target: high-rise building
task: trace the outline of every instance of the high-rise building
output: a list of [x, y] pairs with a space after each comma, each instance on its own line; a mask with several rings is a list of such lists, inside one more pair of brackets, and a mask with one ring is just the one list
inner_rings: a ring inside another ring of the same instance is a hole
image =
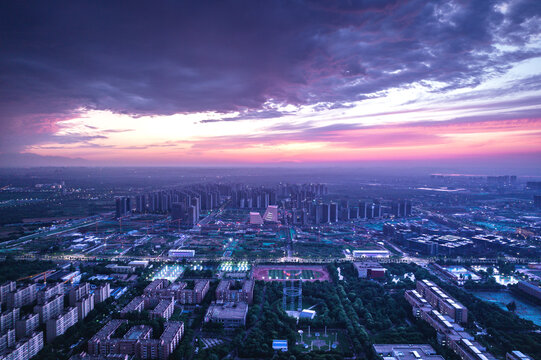
[[44, 345], [43, 332], [39, 331], [33, 333], [28, 337], [21, 340], [4, 350], [2, 359], [17, 360], [27, 360], [37, 355]]
[[15, 290], [7, 294], [7, 304], [10, 309], [15, 307], [19, 308], [23, 306], [32, 304], [36, 300], [36, 296], [37, 290], [36, 284], [30, 284], [15, 289]]
[[322, 203], [322, 215], [321, 222], [324, 223], [329, 223], [331, 218], [331, 209], [330, 204], [328, 204], [324, 203], [323, 205]]
[[537, 208], [541, 208], [541, 195], [534, 195], [534, 206]]
[[60, 315], [64, 307], [64, 294], [57, 294], [52, 298], [46, 301], [45, 303], [36, 305], [34, 308], [34, 312], [39, 314], [40, 322], [45, 323], [50, 319]]
[[260, 214], [259, 212], [250, 212], [249, 219], [250, 224], [253, 225], [262, 225], [263, 223], [263, 219]]
[[145, 213], [147, 204], [146, 203], [146, 196], [143, 194], [136, 196], [136, 212], [141, 213]]
[[191, 205], [194, 206], [195, 210], [195, 217], [198, 221], [199, 220], [201, 207], [200, 200], [200, 198], [198, 197], [192, 197], [191, 200]]
[[15, 327], [16, 333], [17, 338], [23, 338], [28, 336], [32, 334], [39, 326], [39, 314], [35, 313], [33, 314], [28, 314], [16, 321]]
[[51, 285], [49, 285], [42, 289], [37, 293], [37, 303], [39, 304], [43, 304], [53, 297], [60, 294], [64, 295], [64, 283], [59, 282], [59, 283]]
[[81, 283], [81, 284], [74, 286], [69, 292], [69, 305], [73, 307], [78, 305], [77, 304], [77, 300], [78, 301], [86, 295], [90, 294], [90, 284], [88, 283]]
[[119, 197], [115, 199], [116, 205], [116, 218], [119, 218], [128, 215], [131, 211], [131, 199], [128, 197]]
[[338, 222], [338, 213], [339, 215], [338, 208], [338, 204], [334, 202], [331, 202], [329, 206], [329, 222], [334, 223]]
[[357, 207], [351, 207], [349, 208], [348, 209], [349, 212], [348, 217], [350, 219], [358, 219], [359, 217], [359, 208]]
[[263, 219], [266, 222], [270, 222], [277, 223], [278, 221], [278, 206], [276, 205], [270, 205], [266, 210], [264, 214]]
[[53, 341], [56, 337], [61, 335], [65, 333], [68, 329], [77, 323], [78, 319], [78, 314], [77, 308], [73, 307], [68, 307], [65, 312], [53, 318], [48, 320], [46, 326], [46, 334], [47, 342]]
[[77, 310], [78, 316], [79, 321], [83, 320], [94, 308], [95, 302], [95, 294], [93, 293], [89, 293], [80, 298], [76, 303]]
[[10, 329], [14, 329], [15, 327], [16, 322], [19, 318], [20, 313], [20, 309], [18, 308], [13, 308], [11, 309], [6, 311], [0, 314], [0, 334], [1, 334]]
[[15, 291], [16, 287], [16, 282], [14, 281], [8, 281], [0, 286], [0, 303], [7, 303], [8, 294], [11, 292]]
[[360, 201], [359, 204], [359, 218], [364, 219], [372, 218], [372, 202], [368, 201]]
[[109, 298], [111, 294], [110, 283], [106, 283], [101, 285], [96, 288], [95, 293], [96, 297], [95, 298], [95, 302], [98, 303], [102, 302]]

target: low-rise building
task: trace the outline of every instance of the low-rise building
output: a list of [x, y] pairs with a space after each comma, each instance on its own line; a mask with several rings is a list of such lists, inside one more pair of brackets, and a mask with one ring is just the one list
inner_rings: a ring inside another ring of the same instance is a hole
[[144, 310], [145, 304], [145, 300], [143, 296], [137, 296], [132, 299], [120, 312], [121, 316], [125, 316], [130, 313], [135, 312], [141, 312]]
[[417, 281], [417, 290], [407, 290], [405, 293], [405, 298], [412, 306], [414, 315], [427, 322], [430, 326], [436, 330], [438, 340], [441, 345], [449, 346], [462, 360], [495, 360], [495, 357], [491, 354], [481, 345], [474, 340], [473, 336], [458, 324], [467, 320], [467, 310], [463, 305], [453, 306], [451, 305], [457, 302], [449, 296], [433, 283], [427, 280]]
[[532, 360], [534, 359], [520, 351], [516, 350], [509, 352], [506, 355], [506, 360]]
[[541, 287], [525, 281], [519, 281], [518, 285], [517, 286], [519, 290], [523, 292], [540, 300], [541, 300]]
[[111, 353], [111, 345], [109, 342], [117, 329], [123, 324], [127, 324], [127, 320], [121, 320], [115, 319], [110, 321], [93, 336], [88, 342], [88, 353], [91, 355], [96, 356], [100, 355], [105, 356]]
[[126, 273], [126, 274], [135, 272], [135, 268], [134, 266], [124, 265], [111, 264], [106, 266], [106, 268], [108, 268], [112, 271], [116, 273]]
[[288, 341], [286, 340], [282, 340], [276, 339], [272, 341], [272, 346], [273, 350], [288, 352]]
[[380, 359], [391, 360], [445, 360], [442, 356], [437, 354], [435, 350], [429, 344], [374, 344], [373, 347], [375, 353]]
[[130, 262], [129, 261], [128, 266], [130, 266], [144, 268], [145, 268], [149, 265], [149, 261], [145, 260], [134, 260]]
[[368, 250], [353, 250], [352, 253], [353, 257], [358, 258], [358, 257], [365, 258], [386, 258], [390, 257], [390, 253], [388, 250], [380, 249], [372, 249]]
[[154, 295], [157, 291], [168, 287], [170, 283], [167, 279], [156, 279], [146, 286], [144, 290], [144, 294], [150, 296]]
[[195, 250], [185, 249], [171, 249], [170, 251], [169, 249], [168, 256], [171, 257], [175, 258], [184, 257], [194, 257], [195, 255]]
[[168, 300], [166, 299], [153, 299], [149, 300], [150, 304], [152, 300], [158, 303], [155, 305], [151, 304], [152, 309], [149, 310], [149, 315], [151, 319], [158, 318], [162, 318], [166, 320], [169, 320], [173, 314], [174, 310], [174, 306], [175, 302], [172, 298]]
[[248, 304], [243, 302], [238, 302], [236, 303], [211, 304], [208, 309], [205, 316], [204, 321], [207, 322], [217, 322], [222, 323], [225, 329], [231, 329], [246, 326], [246, 318], [248, 311]]
[[381, 279], [385, 278], [385, 273], [386, 269], [381, 266], [378, 262], [370, 261], [363, 262], [353, 262], [354, 266], [358, 273], [358, 277], [360, 278], [377, 279]]

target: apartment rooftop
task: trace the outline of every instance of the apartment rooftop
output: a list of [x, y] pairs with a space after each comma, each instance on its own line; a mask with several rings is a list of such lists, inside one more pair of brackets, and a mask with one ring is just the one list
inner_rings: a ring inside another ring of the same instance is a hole
[[467, 351], [475, 357], [480, 360], [496, 360], [494, 356], [489, 353], [487, 353], [485, 349], [482, 346], [475, 342], [465, 338], [464, 338], [460, 340], [464, 344]]
[[111, 337], [114, 333], [122, 324], [127, 323], [127, 320], [121, 320], [115, 319], [110, 321], [102, 328], [95, 334], [91, 340], [97, 340]]
[[170, 343], [179, 330], [183, 328], [183, 322], [172, 321], [166, 323], [166, 326], [161, 336], [160, 335], [160, 340], [164, 341], [166, 343]]

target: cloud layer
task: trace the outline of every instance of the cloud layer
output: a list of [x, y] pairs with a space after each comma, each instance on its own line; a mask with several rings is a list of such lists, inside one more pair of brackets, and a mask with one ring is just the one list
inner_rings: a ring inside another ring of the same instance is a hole
[[[387, 96], [392, 89], [405, 89], [419, 86], [435, 94], [446, 94], [457, 89], [472, 88], [503, 74], [521, 61], [540, 57], [541, 2], [533, 0], [492, 1], [406, 0], [338, 1], [208, 1], [174, 2], [108, 2], [106, 6], [93, 1], [37, 2], [3, 2], [0, 6], [1, 51], [0, 56], [0, 152], [23, 151], [33, 145], [51, 143], [61, 144], [80, 143], [84, 146], [112, 133], [58, 135], [61, 121], [78, 117], [90, 110], [101, 110], [138, 117], [213, 112], [216, 116], [202, 120], [202, 124], [244, 120], [259, 121], [291, 115], [298, 107], [311, 106], [320, 111], [345, 108], [367, 99]], [[409, 127], [394, 134], [368, 134], [361, 140], [368, 144], [389, 144], [405, 140], [421, 143], [442, 140]], [[295, 138], [338, 141], [351, 141], [342, 133], [334, 135], [315, 130], [312, 125], [295, 130]], [[512, 100], [523, 101], [531, 108], [519, 110], [527, 113], [513, 114], [519, 119], [539, 119], [541, 112], [534, 106], [539, 97]], [[522, 90], [541, 91], [539, 76], [521, 81]], [[496, 114], [508, 107], [502, 102], [491, 120], [513, 120], [510, 114]], [[502, 97], [519, 88], [503, 90]], [[462, 97], [488, 96], [474, 93]]]

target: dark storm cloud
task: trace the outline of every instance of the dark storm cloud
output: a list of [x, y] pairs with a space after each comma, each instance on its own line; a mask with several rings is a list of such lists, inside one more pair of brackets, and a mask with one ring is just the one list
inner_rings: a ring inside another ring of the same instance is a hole
[[[437, 81], [445, 84], [445, 90], [479, 84], [487, 74], [505, 71], [515, 62], [540, 55], [538, 51], [521, 48], [540, 31], [541, 1], [511, 1], [505, 15], [497, 10], [498, 1], [382, 1], [247, 1], [121, 2], [117, 1], [3, 2], [0, 6], [0, 112], [2, 149], [16, 149], [41, 141], [55, 130], [57, 121], [75, 116], [83, 109], [99, 109], [138, 116], [211, 111], [222, 113], [237, 111], [242, 114], [234, 120], [282, 115], [279, 111], [266, 109], [267, 103], [300, 105], [317, 104], [329, 108], [345, 106], [350, 102], [364, 99], [374, 93], [419, 82]], [[504, 52], [495, 47], [496, 43], [518, 46], [517, 50]]]

